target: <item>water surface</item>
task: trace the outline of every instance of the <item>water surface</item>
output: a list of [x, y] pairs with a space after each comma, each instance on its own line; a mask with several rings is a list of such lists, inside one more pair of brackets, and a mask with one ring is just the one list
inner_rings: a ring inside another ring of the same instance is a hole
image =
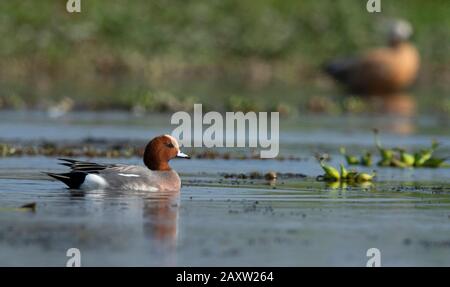
[[[449, 127], [441, 124], [439, 129], [440, 120], [429, 116], [398, 121], [383, 117], [333, 117], [304, 116], [282, 121], [280, 154], [297, 156], [300, 160], [271, 160], [207, 159], [175, 160], [170, 164], [181, 174], [183, 186], [180, 194], [155, 194], [121, 191], [71, 191], [43, 175], [42, 171], [63, 171], [54, 157], [12, 157], [0, 159], [0, 266], [65, 266], [67, 248], [80, 248], [82, 266], [157, 266], [161, 265], [202, 266], [226, 265], [231, 266], [365, 266], [367, 249], [375, 247], [381, 250], [382, 266], [450, 266], [450, 169], [425, 169], [360, 168], [368, 171], [376, 169], [378, 176], [372, 187], [336, 189], [314, 179], [322, 172], [313, 155], [317, 152], [330, 152], [333, 165], [344, 161], [338, 152], [339, 145], [346, 145], [356, 152], [374, 148], [370, 129], [375, 126], [383, 128], [383, 143], [417, 149], [429, 145], [431, 138], [436, 138], [444, 144], [439, 154], [448, 155], [450, 144]], [[143, 141], [156, 135], [170, 132], [169, 116], [137, 117], [119, 113], [73, 113], [59, 119], [48, 119], [44, 113], [25, 113], [1, 112], [0, 117], [0, 134], [2, 139], [11, 142], [48, 140], [69, 142], [85, 138], [120, 139]], [[260, 179], [224, 179], [222, 173], [248, 173], [253, 172], [301, 173], [307, 177], [281, 178], [273, 183]], [[88, 160], [140, 164], [140, 158], [94, 159]], [[37, 202], [36, 212], [16, 208], [30, 202]], [[392, 123], [409, 125], [409, 129], [397, 129]]]

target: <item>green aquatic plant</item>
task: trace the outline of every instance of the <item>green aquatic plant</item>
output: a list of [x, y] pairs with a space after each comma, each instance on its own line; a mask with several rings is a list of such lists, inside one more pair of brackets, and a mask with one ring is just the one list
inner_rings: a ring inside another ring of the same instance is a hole
[[410, 167], [414, 166], [415, 162], [415, 155], [408, 153], [403, 149], [401, 148], [397, 148], [395, 149], [398, 153], [399, 151], [400, 159], [402, 166], [406, 167]]
[[394, 157], [394, 158], [391, 159], [390, 164], [389, 166], [399, 168], [407, 168], [412, 166], [409, 166], [405, 163], [399, 159]]
[[364, 189], [368, 189], [372, 187], [373, 185], [372, 181], [356, 182], [355, 182], [335, 181], [331, 182], [326, 182], [326, 186], [328, 189], [337, 190], [345, 190], [350, 187], [355, 187]]
[[339, 181], [340, 177], [340, 174], [338, 170], [332, 166], [324, 163], [325, 158], [323, 157], [322, 156], [319, 160], [319, 162], [321, 166], [325, 173], [324, 177], [326, 180], [335, 181]]
[[14, 147], [8, 144], [4, 143], [0, 143], [0, 157], [3, 157], [12, 156], [16, 155], [17, 151], [18, 150]]
[[345, 182], [350, 184], [355, 183], [359, 183], [363, 182], [372, 181], [376, 174], [374, 173], [370, 174], [362, 172], [358, 172], [354, 170], [348, 171], [343, 164], [340, 164], [339, 170], [332, 166], [324, 163], [324, 158], [322, 157], [318, 160], [321, 166], [325, 173], [325, 174], [319, 177], [324, 179], [325, 181], [332, 182]]
[[432, 155], [432, 152], [428, 152], [424, 150], [415, 153], [415, 157], [414, 166], [419, 167], [424, 165], [424, 163], [430, 159]]
[[344, 156], [346, 160], [348, 165], [355, 165], [360, 164], [360, 160], [357, 157], [357, 156], [347, 154], [345, 147], [341, 147], [340, 149], [340, 153]]
[[358, 172], [353, 170], [354, 171], [349, 172], [346, 178], [344, 178], [342, 179], [350, 183], [358, 183], [372, 181], [375, 176], [375, 172], [374, 172], [371, 174], [366, 173], [362, 172]]
[[346, 148], [344, 147], [340, 147], [340, 152], [345, 158], [348, 165], [356, 165], [371, 166], [372, 164], [372, 155], [371, 153], [367, 151], [362, 155], [358, 158], [359, 157], [355, 155], [351, 155], [346, 152]]
[[439, 146], [438, 142], [434, 140], [429, 148], [420, 150], [420, 151], [413, 153], [408, 153], [405, 149], [399, 148], [390, 149], [384, 148], [381, 144], [379, 137], [379, 133], [377, 129], [374, 129], [375, 144], [380, 153], [381, 160], [378, 163], [379, 166], [387, 166], [400, 168], [423, 167], [428, 167], [435, 168], [445, 166], [445, 161], [449, 158], [445, 157], [441, 158], [433, 157], [433, 154]]
[[433, 154], [435, 151], [440, 145], [436, 140], [433, 140], [431, 145], [429, 149], [424, 149], [415, 154], [415, 160], [416, 158], [415, 165], [417, 166], [430, 167], [434, 168], [441, 167], [445, 165], [445, 161], [450, 157], [443, 157], [439, 158], [437, 157], [433, 157]]
[[390, 166], [391, 164], [391, 159], [392, 161], [394, 155], [394, 151], [391, 149], [384, 148], [381, 144], [381, 142], [379, 138], [379, 130], [377, 129], [373, 129], [374, 135], [375, 144], [380, 154], [381, 159], [380, 160], [378, 163], [379, 166]]
[[423, 149], [418, 152], [415, 153], [415, 166], [423, 166], [432, 156], [435, 150], [439, 147], [439, 143], [435, 140], [433, 140], [430, 148], [426, 149]]
[[366, 166], [371, 166], [372, 164], [372, 154], [368, 151], [364, 153], [361, 157], [360, 161], [361, 165]]
[[335, 190], [336, 189], [343, 189], [347, 188], [347, 184], [345, 182], [337, 181], [330, 181], [326, 182], [326, 184], [327, 188]]
[[363, 173], [358, 173], [356, 176], [356, 182], [365, 182], [372, 181], [375, 176], [376, 176], [375, 172], [371, 173], [373, 174]]
[[433, 168], [442, 167], [446, 166], [446, 167], [450, 166], [450, 165], [445, 165], [445, 161], [449, 158], [448, 157], [444, 158], [433, 158], [433, 157], [424, 162], [422, 166], [424, 167], [428, 167]]
[[0, 144], [0, 156], [3, 157], [7, 156], [8, 152], [8, 146], [5, 144]]
[[347, 178], [348, 174], [348, 172], [346, 168], [345, 168], [343, 164], [340, 164], [340, 177], [343, 178]]

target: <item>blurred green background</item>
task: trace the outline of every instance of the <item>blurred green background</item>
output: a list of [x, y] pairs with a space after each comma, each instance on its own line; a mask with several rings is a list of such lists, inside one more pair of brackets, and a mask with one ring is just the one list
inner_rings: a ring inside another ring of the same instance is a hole
[[[0, 1], [0, 109], [46, 108], [69, 98], [77, 109], [113, 109], [163, 112], [191, 108], [194, 101], [203, 103], [205, 109], [231, 110], [278, 110], [288, 114], [306, 110], [314, 110], [314, 103], [321, 105], [320, 111], [331, 112], [351, 111], [358, 104], [341, 101], [342, 90], [320, 71], [322, 63], [337, 56], [348, 55], [385, 43], [385, 35], [380, 27], [383, 22], [392, 18], [403, 18], [411, 22], [415, 31], [413, 41], [419, 49], [422, 59], [420, 76], [412, 91], [421, 111], [450, 113], [450, 0], [416, 0], [382, 1], [382, 13], [367, 13], [365, 0], [316, 1], [276, 0], [210, 0], [206, 1], [122, 0], [103, 1], [81, 0], [82, 12], [70, 14], [66, 11], [66, 0]], [[355, 108], [357, 112], [365, 108]]]

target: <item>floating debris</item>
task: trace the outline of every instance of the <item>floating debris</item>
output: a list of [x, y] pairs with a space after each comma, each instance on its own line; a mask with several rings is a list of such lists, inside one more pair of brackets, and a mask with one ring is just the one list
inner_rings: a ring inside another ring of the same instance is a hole
[[36, 206], [37, 206], [36, 202], [30, 202], [32, 203], [28, 203], [21, 206], [20, 209], [26, 209], [31, 211], [34, 212], [36, 211]]
[[277, 178], [277, 173], [272, 171], [267, 173], [264, 176], [266, 180], [276, 180]]
[[36, 210], [36, 206], [38, 205], [34, 202], [32, 202], [23, 205], [19, 207], [0, 207], [0, 212], [28, 212], [30, 211], [34, 213]]
[[265, 173], [256, 172], [252, 172], [247, 174], [243, 173], [223, 173], [220, 175], [227, 179], [263, 179], [271, 181], [271, 180], [275, 180], [279, 178], [285, 179], [290, 178], [303, 178], [307, 177], [306, 175], [298, 173], [279, 173], [272, 171], [264, 174]]

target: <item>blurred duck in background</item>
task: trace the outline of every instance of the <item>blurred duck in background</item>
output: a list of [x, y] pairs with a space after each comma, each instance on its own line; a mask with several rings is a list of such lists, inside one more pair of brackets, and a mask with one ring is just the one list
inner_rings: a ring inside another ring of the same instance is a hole
[[404, 89], [411, 85], [415, 80], [419, 69], [420, 59], [418, 52], [414, 46], [408, 40], [412, 34], [413, 30], [411, 25], [407, 22], [403, 20], [395, 20], [390, 25], [388, 36], [388, 47], [379, 48], [371, 50], [359, 56], [348, 58], [342, 58], [333, 60], [325, 66], [325, 72], [348, 88], [351, 92], [364, 95], [383, 95], [395, 93]]

